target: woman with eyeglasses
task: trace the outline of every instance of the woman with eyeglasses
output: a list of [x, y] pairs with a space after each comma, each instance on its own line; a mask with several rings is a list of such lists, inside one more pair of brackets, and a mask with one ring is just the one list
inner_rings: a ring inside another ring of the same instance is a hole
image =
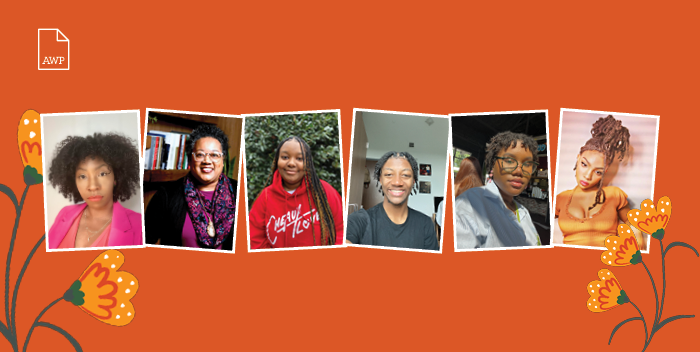
[[127, 137], [113, 133], [96, 133], [85, 137], [70, 136], [63, 140], [57, 147], [54, 159], [51, 162], [48, 178], [52, 186], [57, 188], [62, 195], [77, 204], [64, 207], [57, 216], [48, 233], [49, 249], [103, 247], [143, 245], [141, 214], [124, 207], [119, 203], [129, 199], [138, 190], [140, 177], [139, 154], [135, 141]]
[[533, 246], [540, 245], [540, 239], [527, 209], [513, 199], [525, 190], [533, 174], [537, 169], [537, 144], [533, 138], [524, 134], [508, 132], [501, 132], [492, 138], [487, 147], [484, 168], [492, 173], [492, 181], [485, 186], [472, 188], [455, 198], [456, 233], [456, 249], [467, 249], [524, 246]]
[[[555, 211], [555, 221], [561, 230], [563, 237], [555, 235], [554, 242], [564, 244], [603, 247], [606, 236], [617, 234], [617, 226], [622, 222], [627, 222], [627, 213], [630, 209], [627, 199], [627, 194], [619, 188], [614, 186], [604, 186], [605, 173], [616, 157], [620, 162], [629, 151], [630, 143], [630, 134], [628, 129], [618, 120], [611, 115], [599, 118], [594, 124], [591, 132], [592, 136], [581, 148], [574, 167], [577, 184], [574, 189], [565, 191], [557, 195]], [[636, 237], [640, 247], [644, 249], [644, 242], [641, 235], [635, 230]]]
[[145, 216], [146, 242], [150, 244], [156, 244], [197, 248], [232, 250], [235, 224], [235, 213], [237, 182], [224, 174], [224, 156], [229, 147], [228, 138], [225, 133], [216, 126], [204, 124], [194, 129], [186, 143], [186, 152], [189, 157], [189, 173], [181, 179], [163, 184], [149, 203]]

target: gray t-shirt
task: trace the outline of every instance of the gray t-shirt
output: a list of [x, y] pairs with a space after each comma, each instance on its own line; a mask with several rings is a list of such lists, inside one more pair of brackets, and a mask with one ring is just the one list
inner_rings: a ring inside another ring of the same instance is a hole
[[406, 220], [403, 224], [396, 224], [391, 221], [385, 211], [382, 202], [367, 211], [363, 210], [353, 213], [348, 216], [346, 239], [355, 244], [418, 249], [439, 250], [434, 224], [428, 216], [409, 208]]

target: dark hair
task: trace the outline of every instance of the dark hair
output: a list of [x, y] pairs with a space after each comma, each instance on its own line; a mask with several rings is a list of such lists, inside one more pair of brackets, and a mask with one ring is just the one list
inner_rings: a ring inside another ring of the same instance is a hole
[[501, 149], [516, 148], [519, 141], [522, 147], [526, 149], [532, 153], [533, 160], [537, 162], [537, 142], [530, 136], [520, 133], [515, 133], [508, 131], [501, 132], [492, 137], [486, 149], [486, 155], [484, 168], [490, 172]]
[[116, 184], [113, 190], [113, 201], [126, 201], [135, 193], [140, 183], [140, 174], [139, 153], [134, 140], [122, 135], [114, 133], [97, 133], [86, 137], [70, 136], [59, 143], [49, 169], [49, 180], [52, 186], [58, 189], [63, 196], [75, 203], [83, 201], [76, 184], [76, 171], [79, 164], [87, 159], [101, 158], [114, 174]]
[[[270, 174], [265, 186], [271, 185], [273, 176], [278, 167], [278, 161], [281, 147], [287, 142], [291, 140], [297, 141], [300, 145], [302, 152], [302, 157], [305, 171], [304, 180], [307, 190], [307, 197], [310, 205], [314, 204], [320, 219], [321, 235], [321, 245], [334, 245], [336, 240], [336, 235], [334, 218], [330, 207], [328, 203], [327, 196], [314, 167], [312, 154], [309, 146], [301, 137], [295, 136], [291, 136], [281, 141], [276, 149], [272, 165]], [[315, 217], [311, 215], [312, 226], [311, 226], [314, 245], [316, 245], [316, 241], [313, 224]]]
[[383, 196], [384, 194], [379, 181], [381, 176], [381, 172], [384, 165], [389, 158], [403, 158], [407, 160], [411, 166], [413, 173], [414, 184], [412, 188], [411, 193], [412, 194], [418, 190], [418, 177], [419, 171], [418, 164], [414, 157], [410, 153], [406, 152], [401, 152], [391, 151], [384, 154], [377, 162], [374, 173], [375, 179], [379, 187], [379, 191]]
[[483, 182], [481, 173], [482, 171], [478, 159], [471, 155], [470, 157], [463, 159], [460, 164], [459, 170], [454, 179], [454, 187], [455, 197], [459, 196], [460, 194], [469, 189], [475, 187], [483, 186]]
[[[579, 155], [586, 151], [596, 151], [601, 153], [604, 157], [606, 169], [613, 161], [617, 153], [620, 161], [622, 161], [629, 147], [630, 134], [628, 129], [622, 125], [621, 121], [616, 119], [611, 115], [599, 118], [593, 125], [591, 132], [592, 136], [584, 145], [580, 150]], [[603, 204], [606, 199], [605, 193], [602, 187], [605, 174], [604, 172], [598, 184], [598, 189], [596, 193], [595, 203], [589, 207], [589, 211], [599, 204]], [[576, 170], [578, 162], [573, 169]]]
[[186, 142], [185, 146], [187, 155], [190, 156], [192, 152], [197, 141], [202, 138], [209, 137], [217, 139], [221, 145], [222, 149], [222, 153], [227, 154], [229, 149], [228, 136], [220, 129], [214, 125], [206, 124], [202, 124], [197, 127], [190, 133], [190, 137]]

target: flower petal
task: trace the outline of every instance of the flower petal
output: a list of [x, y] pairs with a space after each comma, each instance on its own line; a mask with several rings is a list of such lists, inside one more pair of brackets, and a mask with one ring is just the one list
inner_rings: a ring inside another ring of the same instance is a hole
[[665, 196], [660, 199], [655, 207], [652, 201], [648, 199], [643, 201], [639, 209], [632, 209], [627, 214], [627, 218], [632, 225], [644, 232], [648, 234], [652, 234], [660, 229], [665, 229], [671, 216], [671, 202], [669, 197]]
[[604, 244], [607, 249], [601, 255], [601, 260], [604, 264], [612, 266], [626, 266], [631, 264], [632, 256], [639, 251], [639, 247], [632, 229], [626, 224], [619, 224], [617, 230], [618, 236], [613, 235], [606, 237]]
[[124, 264], [124, 255], [118, 250], [109, 250], [100, 254], [88, 267], [80, 277], [82, 284], [81, 290], [85, 293], [85, 302], [81, 307], [85, 312], [99, 320], [115, 326], [123, 326], [131, 322], [135, 316], [134, 308], [130, 300], [136, 293], [139, 287], [138, 280], [130, 273], [117, 270]]
[[607, 269], [601, 269], [598, 273], [600, 280], [591, 281], [587, 286], [587, 291], [590, 296], [587, 302], [587, 308], [593, 312], [604, 312], [618, 306], [618, 297], [621, 296], [621, 286], [612, 272]]
[[18, 145], [21, 158], [24, 166], [29, 166], [33, 167], [38, 175], [43, 175], [42, 157], [41, 132], [40, 114], [34, 110], [26, 110], [23, 114], [19, 122], [18, 129]]

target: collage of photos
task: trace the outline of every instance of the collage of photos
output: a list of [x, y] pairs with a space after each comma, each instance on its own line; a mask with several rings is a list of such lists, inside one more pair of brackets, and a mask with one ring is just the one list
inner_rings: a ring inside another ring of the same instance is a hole
[[[622, 224], [629, 223], [626, 212], [653, 197], [659, 116], [567, 109], [561, 109], [556, 171], [552, 167], [547, 110], [470, 113], [441, 115], [362, 109], [353, 110], [347, 190], [344, 181], [340, 110], [231, 115], [146, 108], [145, 125], [140, 124], [140, 110], [41, 114], [41, 137], [46, 152], [41, 157], [48, 180], [44, 185], [47, 252], [87, 249], [156, 247], [218, 252], [234, 252], [238, 212], [245, 211], [245, 238], [249, 252], [323, 248], [364, 247], [442, 254], [445, 234], [454, 238], [454, 252], [487, 250], [565, 247], [600, 249], [606, 236], [615, 235]], [[648, 253], [648, 238], [634, 233], [642, 251]], [[443, 233], [446, 218], [452, 220], [453, 233]], [[554, 187], [549, 183], [555, 171], [558, 176]], [[240, 191], [240, 177], [245, 177], [245, 189]]]

